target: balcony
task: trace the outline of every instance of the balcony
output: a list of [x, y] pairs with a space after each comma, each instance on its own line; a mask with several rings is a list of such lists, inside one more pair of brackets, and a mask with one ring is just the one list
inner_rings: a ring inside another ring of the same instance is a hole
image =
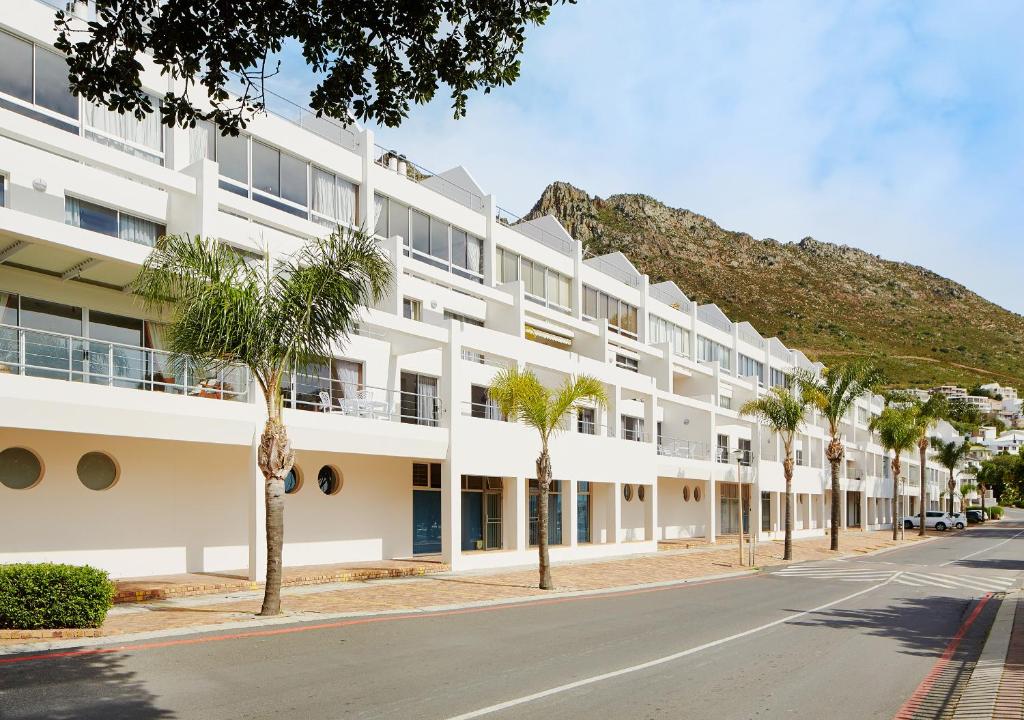
[[215, 371], [199, 368], [192, 360], [154, 349], [8, 325], [0, 325], [0, 374], [13, 374], [197, 397], [249, 402], [247, 368], [234, 366]]
[[657, 451], [658, 455], [683, 459], [710, 460], [709, 446], [706, 442], [682, 439], [663, 436], [658, 436]]
[[315, 412], [436, 427], [439, 423], [441, 412], [440, 398], [434, 393], [391, 389], [311, 375], [294, 374], [290, 382], [282, 387], [285, 408]]

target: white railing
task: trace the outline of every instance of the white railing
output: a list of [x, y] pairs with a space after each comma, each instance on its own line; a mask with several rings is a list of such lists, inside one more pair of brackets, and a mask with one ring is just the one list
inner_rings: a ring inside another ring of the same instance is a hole
[[651, 296], [667, 305], [676, 309], [685, 314], [691, 313], [692, 302], [688, 300], [680, 300], [674, 297], [669, 291], [664, 288], [656, 287], [652, 286], [649, 290]]
[[245, 367], [232, 366], [215, 371], [203, 370], [190, 360], [164, 351], [8, 325], [0, 325], [0, 373], [7, 373], [199, 397], [248, 402], [248, 373]]
[[602, 256], [593, 256], [588, 250], [585, 254], [586, 258], [586, 264], [602, 273], [627, 285], [634, 288], [639, 288], [640, 280], [637, 276], [625, 269], [614, 265], [609, 262]]
[[699, 320], [726, 333], [732, 333], [732, 323], [717, 306], [711, 305], [698, 306], [697, 312], [697, 316]]
[[707, 442], [681, 439], [663, 436], [658, 436], [657, 451], [659, 455], [688, 459], [710, 460], [709, 446]]
[[334, 379], [295, 373], [282, 389], [285, 408], [325, 413], [335, 413], [347, 416], [431, 426], [438, 426], [441, 416], [441, 405], [439, 396], [372, 386], [357, 382], [346, 382]]
[[499, 207], [496, 212], [496, 220], [507, 227], [556, 251], [567, 256], [573, 256], [575, 243], [564, 237], [560, 237], [524, 220], [512, 212]]
[[396, 172], [414, 182], [421, 183], [429, 179], [434, 179], [430, 187], [444, 196], [476, 212], [484, 212], [485, 208], [484, 200], [479, 194], [458, 185], [447, 179], [427, 170], [421, 166], [408, 159], [405, 155], [393, 150], [389, 150], [379, 145], [375, 145], [374, 152], [374, 160], [376, 164], [386, 169]]

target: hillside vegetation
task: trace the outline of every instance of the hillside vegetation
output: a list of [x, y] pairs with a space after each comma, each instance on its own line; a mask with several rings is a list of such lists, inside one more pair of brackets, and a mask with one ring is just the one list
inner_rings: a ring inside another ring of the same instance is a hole
[[693, 301], [718, 304], [734, 321], [749, 320], [766, 338], [776, 334], [783, 342], [826, 364], [853, 357], [867, 357], [883, 368], [891, 385], [927, 387], [948, 382], [967, 386], [996, 381], [1024, 389], [1024, 318], [992, 303], [959, 284], [919, 266], [886, 260], [858, 249], [822, 242], [809, 237], [795, 243], [783, 243], [721, 228], [713, 220], [689, 210], [671, 208], [646, 195], [620, 194], [601, 199], [567, 183], [556, 182], [547, 187], [527, 218], [551, 213], [594, 255], [620, 250], [653, 282], [672, 279]]

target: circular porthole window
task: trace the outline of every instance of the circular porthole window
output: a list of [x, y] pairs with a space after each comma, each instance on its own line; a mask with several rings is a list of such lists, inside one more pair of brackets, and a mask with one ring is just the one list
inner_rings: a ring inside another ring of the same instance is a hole
[[318, 485], [322, 492], [327, 495], [332, 495], [337, 493], [341, 487], [341, 481], [338, 472], [331, 466], [325, 465], [320, 470], [318, 474]]
[[633, 490], [632, 485], [628, 484], [624, 484], [622, 490], [623, 498], [626, 502], [630, 502], [632, 498], [633, 494]]
[[701, 490], [699, 487], [695, 487], [693, 491], [693, 497], [695, 502], [699, 502], [701, 499], [701, 494], [702, 496]]
[[0, 484], [10, 489], [21, 490], [30, 488], [39, 482], [43, 474], [42, 463], [34, 453], [26, 448], [14, 447], [0, 451]]
[[640, 502], [644, 502], [646, 495], [646, 489], [644, 485], [639, 485], [637, 489], [637, 497]]
[[101, 452], [89, 452], [82, 456], [77, 465], [77, 475], [82, 484], [90, 490], [99, 491], [109, 489], [116, 482], [118, 474], [117, 466], [110, 456]]
[[298, 491], [301, 486], [301, 475], [297, 467], [293, 466], [284, 480], [284, 490], [286, 494], [292, 494]]
[[684, 486], [683, 491], [683, 498], [684, 502], [689, 502], [690, 498], [690, 490], [689, 486]]

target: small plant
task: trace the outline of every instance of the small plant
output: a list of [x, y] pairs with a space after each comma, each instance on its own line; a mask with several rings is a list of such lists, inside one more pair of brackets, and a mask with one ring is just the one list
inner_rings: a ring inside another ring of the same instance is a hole
[[95, 628], [102, 624], [111, 606], [115, 589], [106, 572], [92, 567], [48, 563], [32, 564], [18, 564], [0, 565], [0, 629], [19, 629]]
[[987, 513], [991, 519], [999, 519], [1003, 516], [1004, 512], [1004, 508], [1000, 506], [994, 506], [987, 509]]

